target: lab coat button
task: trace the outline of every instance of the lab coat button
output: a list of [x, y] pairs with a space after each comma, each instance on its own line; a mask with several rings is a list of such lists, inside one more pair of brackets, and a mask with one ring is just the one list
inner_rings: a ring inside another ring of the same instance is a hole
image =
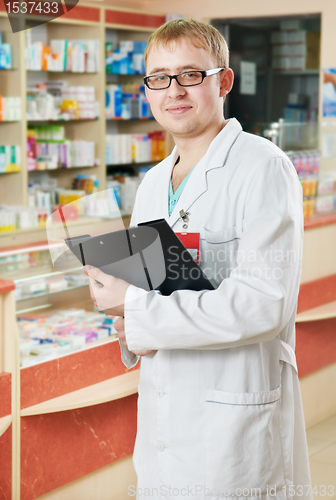
[[156, 395], [158, 398], [162, 398], [164, 395], [164, 394], [163, 390], [160, 389], [156, 391]]
[[157, 446], [158, 451], [162, 451], [161, 452], [165, 450], [165, 445], [161, 442], [160, 441], [157, 445]]

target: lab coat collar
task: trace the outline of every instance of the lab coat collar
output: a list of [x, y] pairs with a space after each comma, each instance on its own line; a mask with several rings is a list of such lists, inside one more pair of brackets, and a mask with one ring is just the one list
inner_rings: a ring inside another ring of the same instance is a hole
[[[242, 132], [242, 128], [239, 122], [235, 118], [231, 118], [224, 128], [218, 133], [211, 143], [206, 153], [197, 164], [192, 172], [184, 189], [170, 217], [165, 217], [172, 227], [180, 218], [179, 212], [182, 208], [186, 213], [195, 201], [208, 189], [207, 180], [207, 172], [212, 169], [224, 167], [230, 150], [238, 136]], [[167, 182], [162, 183], [165, 193], [162, 193], [162, 199], [165, 205], [168, 216], [168, 188], [172, 170], [178, 155], [176, 146], [168, 158], [165, 175]]]
[[236, 118], [231, 118], [224, 127], [217, 135], [213, 140], [210, 145], [205, 155], [199, 163], [203, 160], [205, 160], [205, 172], [206, 172], [212, 169], [224, 166], [225, 164], [230, 150], [236, 140], [238, 136], [242, 131], [241, 125]]

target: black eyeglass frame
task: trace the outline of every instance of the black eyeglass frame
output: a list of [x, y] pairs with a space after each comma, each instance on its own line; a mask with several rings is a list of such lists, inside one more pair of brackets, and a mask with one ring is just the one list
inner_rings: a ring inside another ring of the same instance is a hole
[[[210, 76], [217, 74], [221, 71], [227, 69], [222, 67], [203, 71], [201, 70], [195, 70], [185, 71], [175, 75], [162, 74], [154, 75], [147, 76], [143, 78], [144, 83], [149, 90], [163, 90], [169, 88], [173, 79], [175, 79], [178, 84], [183, 87], [197, 86], [203, 83], [205, 77]], [[184, 85], [179, 82], [177, 78], [181, 75], [189, 73], [201, 73], [202, 77], [201, 82], [195, 84], [195, 83]], [[154, 77], [158, 77], [160, 76], [164, 76], [169, 78], [169, 82], [166, 87], [154, 88], [149, 87], [149, 80]]]

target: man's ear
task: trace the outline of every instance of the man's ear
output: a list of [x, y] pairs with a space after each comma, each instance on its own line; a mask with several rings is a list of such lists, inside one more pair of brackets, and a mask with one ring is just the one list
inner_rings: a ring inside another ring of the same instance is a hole
[[234, 79], [234, 74], [231, 68], [226, 68], [220, 75], [220, 97], [225, 97], [231, 90], [233, 85]]

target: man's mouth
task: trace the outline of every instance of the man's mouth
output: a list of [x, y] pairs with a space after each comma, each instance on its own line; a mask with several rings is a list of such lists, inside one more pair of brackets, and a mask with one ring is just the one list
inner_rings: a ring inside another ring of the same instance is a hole
[[168, 108], [167, 109], [168, 112], [172, 114], [180, 114], [185, 112], [192, 108], [192, 106], [188, 105], [175, 105], [177, 106], [172, 106]]

